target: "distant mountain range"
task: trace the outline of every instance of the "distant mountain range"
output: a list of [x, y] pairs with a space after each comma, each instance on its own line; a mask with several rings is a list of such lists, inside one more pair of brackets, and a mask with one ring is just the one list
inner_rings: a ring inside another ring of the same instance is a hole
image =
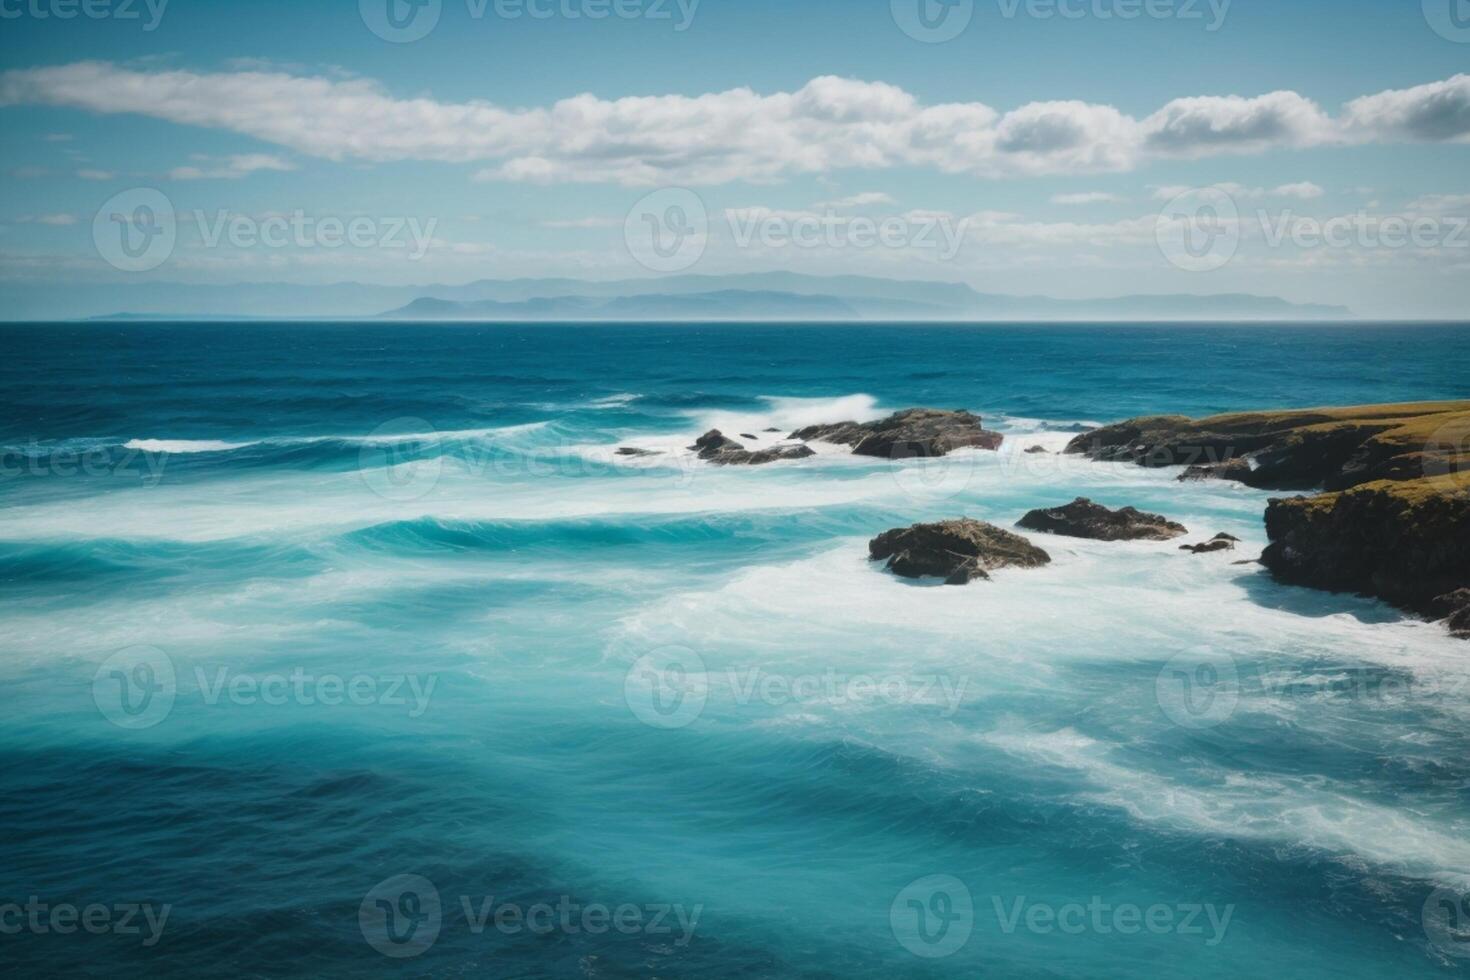
[[1082, 300], [981, 293], [962, 283], [772, 272], [716, 276], [692, 275], [602, 281], [565, 279], [482, 280], [463, 285], [393, 286], [353, 283], [312, 286], [285, 284], [198, 285], [148, 282], [61, 287], [0, 282], [0, 317], [10, 320], [57, 320], [107, 317], [138, 319], [204, 319], [251, 318], [524, 321], [718, 320], [921, 321], [1029, 320], [1316, 320], [1353, 318], [1346, 307], [1292, 303], [1279, 298], [1239, 294], [1209, 295], [1138, 295]]

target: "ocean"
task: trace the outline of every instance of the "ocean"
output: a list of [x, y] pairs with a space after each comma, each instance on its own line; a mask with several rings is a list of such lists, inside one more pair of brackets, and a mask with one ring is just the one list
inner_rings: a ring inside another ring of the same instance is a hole
[[[1420, 325], [1289, 326], [495, 325], [99, 322], [0, 326], [0, 693], [0, 960], [14, 976], [967, 977], [1028, 978], [1440, 977], [1470, 975], [1470, 645], [1372, 600], [1279, 586], [1257, 565], [1267, 492], [1057, 454], [1079, 430], [1138, 415], [1470, 397], [1470, 328]], [[1222, 531], [1243, 539], [1235, 553], [1189, 556], [1175, 542], [1110, 544], [1032, 535], [1054, 564], [957, 589], [902, 582], [865, 560], [868, 538], [918, 521], [971, 516], [1009, 527], [1027, 510], [1080, 497], [1167, 514], [1202, 541]], [[710, 427], [757, 446], [802, 426], [922, 406], [972, 409], [1008, 438], [1002, 451], [895, 463], [830, 452], [760, 468], [711, 468], [684, 449]]]

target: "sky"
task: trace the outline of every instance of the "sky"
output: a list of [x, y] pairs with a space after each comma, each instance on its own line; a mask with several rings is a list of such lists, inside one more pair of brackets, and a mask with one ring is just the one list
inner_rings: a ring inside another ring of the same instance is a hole
[[1079, 299], [1139, 293], [1249, 293], [1348, 306], [1365, 317], [1467, 317], [1470, 292], [1470, 0], [556, 0], [0, 0], [0, 288], [141, 282], [452, 283], [519, 277], [611, 278], [781, 269], [965, 282], [982, 291]]

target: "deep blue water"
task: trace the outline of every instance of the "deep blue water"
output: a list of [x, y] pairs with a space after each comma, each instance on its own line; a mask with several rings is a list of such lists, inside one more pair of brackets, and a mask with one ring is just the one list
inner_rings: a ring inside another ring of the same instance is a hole
[[[0, 963], [29, 976], [1087, 977], [1438, 977], [1470, 974], [1470, 936], [1438, 928], [1470, 888], [1470, 646], [1372, 601], [1276, 586], [1254, 565], [1266, 495], [1234, 485], [1178, 484], [1173, 473], [1020, 452], [1036, 444], [1059, 450], [1079, 426], [1148, 414], [1470, 397], [1470, 328], [1442, 326], [531, 326], [128, 324], [0, 326]], [[1008, 525], [1030, 508], [1079, 496], [1167, 513], [1203, 539], [1224, 530], [1244, 539], [1237, 554], [1191, 557], [1165, 545], [1044, 541], [1054, 565], [954, 590], [901, 584], [864, 561], [868, 537], [917, 520], [968, 515]], [[894, 464], [831, 453], [757, 470], [708, 468], [682, 449], [707, 428], [755, 435], [918, 405], [972, 409], [1009, 437], [1003, 452]], [[93, 906], [98, 928], [58, 933], [51, 911]]]

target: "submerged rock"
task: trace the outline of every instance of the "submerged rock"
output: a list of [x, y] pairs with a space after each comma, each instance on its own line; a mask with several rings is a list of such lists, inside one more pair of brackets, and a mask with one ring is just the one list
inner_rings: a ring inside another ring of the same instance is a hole
[[1194, 545], [1187, 545], [1181, 546], [1180, 550], [1193, 552], [1195, 554], [1201, 554], [1225, 551], [1233, 551], [1240, 539], [1225, 533], [1220, 533], [1209, 541]]
[[1065, 536], [1104, 541], [1169, 540], [1187, 533], [1187, 528], [1159, 515], [1141, 512], [1131, 506], [1115, 511], [1084, 498], [1079, 498], [1064, 507], [1033, 510], [1018, 522], [1022, 528]]
[[1050, 564], [1050, 556], [1025, 538], [988, 523], [969, 518], [888, 531], [869, 542], [870, 558], [875, 561], [887, 560], [887, 568], [895, 574], [907, 578], [943, 578], [948, 585], [963, 585], [977, 579], [988, 579], [990, 571], [1005, 567], [1035, 568]]
[[659, 453], [655, 451], [631, 447], [621, 447], [616, 451], [616, 455], [627, 457], [647, 457], [659, 455]]
[[753, 452], [745, 449], [742, 444], [728, 438], [717, 430], [711, 430], [700, 437], [690, 449], [698, 453], [699, 458], [715, 465], [763, 465], [779, 461], [803, 459], [817, 454], [807, 445], [778, 446]]
[[964, 447], [998, 451], [1005, 439], [1002, 435], [984, 429], [981, 417], [965, 411], [949, 411], [919, 408], [897, 413], [885, 419], [869, 423], [845, 422], [807, 427], [792, 434], [792, 438], [807, 441], [817, 440], [851, 446], [855, 455], [895, 459], [942, 457]]
[[1048, 450], [1042, 446], [1038, 445], [1029, 448], [1024, 451], [1028, 454], [1036, 455], [1039, 454], [1049, 454]]
[[1270, 501], [1266, 513], [1266, 529], [1271, 541], [1261, 560], [1276, 579], [1284, 583], [1375, 596], [1420, 614], [1456, 617], [1455, 610], [1444, 611], [1470, 584], [1470, 485], [1449, 476], [1403, 482], [1379, 481], [1342, 492]]

